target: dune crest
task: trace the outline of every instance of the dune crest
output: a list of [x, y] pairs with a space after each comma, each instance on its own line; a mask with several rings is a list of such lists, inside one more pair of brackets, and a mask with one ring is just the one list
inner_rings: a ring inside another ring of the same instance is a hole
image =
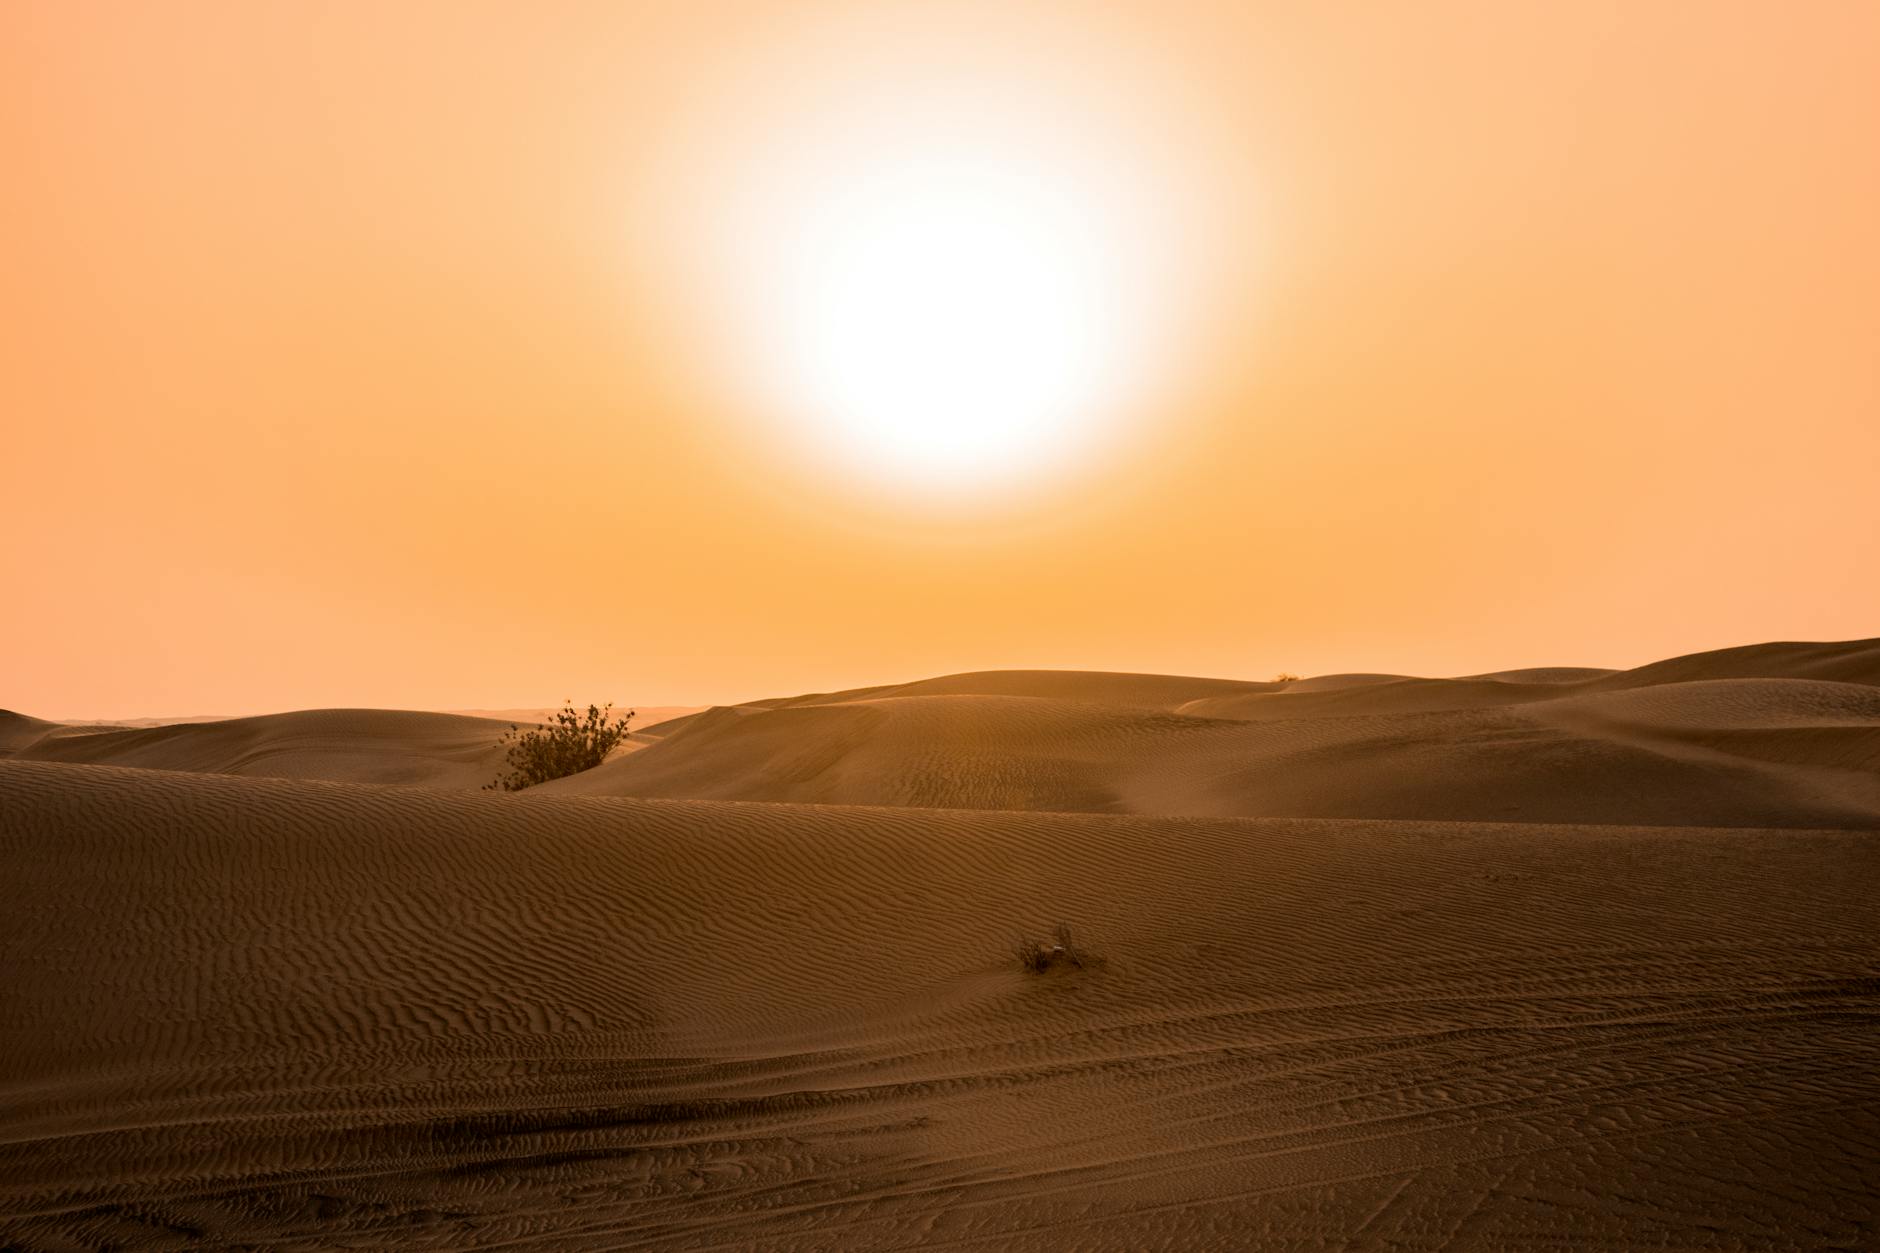
[[[1625, 671], [1550, 666], [1451, 679], [1347, 673], [1282, 682], [1076, 671], [989, 671], [698, 710], [664, 706], [650, 712], [614, 759], [595, 770], [543, 786], [551, 794], [1206, 816], [1361, 817], [1506, 821], [1829, 827], [1880, 827], [1880, 714], [1868, 697], [1880, 681], [1880, 640], [1832, 644], [1770, 643], [1689, 655]], [[501, 770], [503, 720], [386, 710], [326, 710], [139, 728], [66, 726], [8, 713], [0, 724], [0, 757], [459, 790], [480, 789]]]
[[1628, 672], [1533, 670], [1458, 680], [1351, 674], [1291, 683], [1220, 684], [1191, 679], [1064, 672], [996, 672], [742, 706], [675, 720], [643, 751], [544, 787], [547, 793], [955, 808], [989, 808], [1201, 816], [1350, 817], [1723, 826], [1880, 827], [1880, 686], [1880, 649], [1864, 641], [1842, 645], [1773, 645], [1681, 658]]

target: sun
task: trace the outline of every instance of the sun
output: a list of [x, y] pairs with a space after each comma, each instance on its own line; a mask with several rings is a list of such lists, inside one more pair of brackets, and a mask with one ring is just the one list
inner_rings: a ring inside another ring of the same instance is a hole
[[806, 209], [788, 241], [762, 322], [775, 329], [765, 356], [784, 413], [811, 441], [844, 462], [906, 484], [956, 490], [1027, 475], [1080, 450], [1107, 421], [1106, 399], [1126, 383], [1128, 286], [1114, 261], [1116, 243], [1090, 228], [1101, 217], [1084, 204], [1074, 181], [1043, 178], [1037, 166], [984, 146], [891, 153], [854, 164]]
[[[1026, 486], [1076, 469], [1115, 449], [1158, 378], [1166, 375], [1193, 276], [1195, 231], [1181, 220], [1186, 168], [1146, 95], [1099, 56], [988, 61], [981, 32], [967, 30], [955, 44], [926, 30], [833, 51], [815, 48], [727, 73], [720, 111], [688, 131], [672, 234], [689, 263], [678, 284], [692, 293], [717, 385], [732, 384], [736, 409], [757, 419], [759, 437], [794, 458], [897, 496], [970, 497]], [[1079, 67], [1083, 74], [1052, 78], [1051, 65]]]

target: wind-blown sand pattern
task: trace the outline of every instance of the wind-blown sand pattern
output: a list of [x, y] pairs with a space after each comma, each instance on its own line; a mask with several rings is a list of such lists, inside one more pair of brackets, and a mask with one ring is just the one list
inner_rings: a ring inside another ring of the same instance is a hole
[[[83, 736], [21, 718], [0, 728], [0, 1245], [24, 1248], [660, 1248], [1859, 1249], [1880, 1246], [1880, 801], [1880, 644], [1734, 649], [1627, 671], [1531, 671], [1450, 681], [1355, 675], [1278, 685], [1121, 675], [991, 674], [719, 709], [647, 730], [633, 751], [591, 772], [517, 796], [471, 792], [500, 725], [421, 714], [309, 714]], [[1064, 921], [1094, 958], [1085, 968], [1021, 974], [1011, 950]]]

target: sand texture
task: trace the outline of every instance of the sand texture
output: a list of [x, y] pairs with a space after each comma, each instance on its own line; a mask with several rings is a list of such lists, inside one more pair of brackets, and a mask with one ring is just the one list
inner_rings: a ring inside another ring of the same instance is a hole
[[[988, 674], [711, 710], [646, 730], [634, 751], [583, 776], [514, 796], [472, 790], [503, 725], [441, 715], [331, 711], [143, 730], [90, 732], [8, 715], [0, 726], [0, 1248], [769, 1249], [1758, 1250], [1880, 1248], [1880, 803], [1880, 646], [1869, 643], [1731, 649], [1620, 673], [1550, 668], [1448, 681], [1364, 675], [1278, 685], [1129, 675]], [[1013, 954], [1067, 922], [1086, 961], [1028, 975]]]

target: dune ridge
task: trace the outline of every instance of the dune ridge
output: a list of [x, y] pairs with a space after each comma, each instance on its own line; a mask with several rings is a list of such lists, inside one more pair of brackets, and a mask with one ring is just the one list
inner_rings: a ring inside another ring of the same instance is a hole
[[[602, 768], [544, 786], [548, 794], [1215, 817], [1434, 818], [1502, 822], [1871, 828], [1880, 825], [1880, 642], [1770, 643], [1674, 658], [1627, 671], [1539, 668], [1449, 679], [1358, 673], [1279, 681], [1033, 670], [985, 672], [704, 709], [661, 707]], [[53, 724], [11, 714], [0, 725], [0, 757], [462, 790], [482, 788], [503, 768], [496, 740], [509, 723], [434, 713], [333, 709], [127, 730]]]
[[[660, 706], [602, 768], [545, 786], [553, 794], [1202, 816], [1350, 817], [1723, 826], [1880, 827], [1879, 640], [1770, 644], [1693, 654], [1623, 671], [1548, 666], [1452, 679], [1349, 673], [1282, 682], [1072, 671], [986, 671], [698, 710]], [[502, 720], [404, 711], [327, 710], [142, 728], [69, 727], [11, 714], [0, 716], [0, 757], [462, 790], [480, 789], [500, 772]]]
[[1457, 680], [1360, 674], [1286, 683], [1226, 683], [1158, 676], [1002, 671], [720, 709], [670, 722], [641, 751], [545, 787], [548, 793], [956, 808], [990, 808], [1201, 816], [1346, 817], [1721, 826], [1875, 827], [1880, 818], [1880, 646], [1863, 641], [1840, 645], [1768, 645], [1676, 659], [1627, 672], [1534, 670]]

